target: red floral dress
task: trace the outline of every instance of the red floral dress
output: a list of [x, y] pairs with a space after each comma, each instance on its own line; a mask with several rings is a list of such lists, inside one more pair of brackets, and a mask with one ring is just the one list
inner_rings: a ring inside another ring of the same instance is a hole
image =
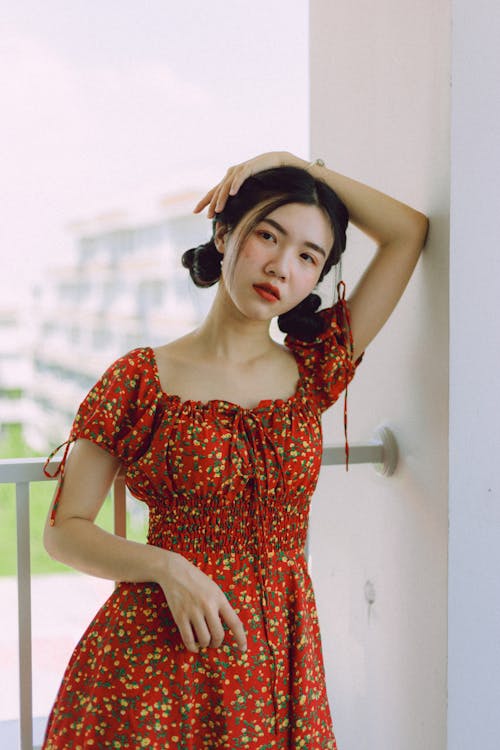
[[321, 413], [336, 401], [354, 375], [363, 355], [353, 363], [348, 306], [343, 296], [334, 306], [319, 312], [329, 326], [311, 343], [287, 335], [285, 345], [294, 353], [300, 374], [295, 394], [288, 399], [263, 400], [253, 409], [222, 400], [186, 401], [162, 391], [152, 348], [137, 348], [113, 363], [81, 403], [65, 451], [76, 438], [87, 438], [124, 462], [128, 489], [149, 507], [148, 543], [179, 552], [215, 580], [241, 618], [247, 637], [248, 651], [241, 653], [225, 624], [226, 635], [220, 648], [202, 648], [197, 655], [187, 650], [158, 584], [121, 582], [93, 620], [73, 652], [48, 722], [44, 750], [79, 750], [86, 748], [199, 750], [253, 748], [257, 750], [336, 750], [327, 693], [315, 597], [304, 554], [310, 501], [317, 482], [322, 456]]

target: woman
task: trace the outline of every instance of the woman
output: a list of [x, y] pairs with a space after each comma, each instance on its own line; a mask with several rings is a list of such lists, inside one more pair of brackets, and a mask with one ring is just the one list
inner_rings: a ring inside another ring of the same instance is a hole
[[[243, 748], [336, 748], [327, 696], [315, 600], [304, 554], [310, 501], [321, 464], [321, 414], [345, 391], [368, 345], [386, 321], [407, 285], [425, 241], [428, 223], [422, 214], [379, 192], [332, 171], [319, 160], [312, 165], [288, 153], [267, 153], [228, 170], [226, 176], [194, 207], [214, 220], [211, 241], [184, 254], [183, 260], [197, 286], [220, 285], [206, 320], [188, 335], [160, 347], [136, 349], [113, 363], [81, 404], [65, 452], [58, 488], [45, 531], [45, 546], [51, 556], [86, 573], [122, 582], [98, 613], [74, 651], [49, 720], [44, 748]], [[338, 271], [348, 219], [377, 242], [380, 247], [347, 302], [341, 281], [337, 303], [316, 313], [320, 299], [312, 291], [333, 266]], [[131, 492], [150, 506], [148, 545], [120, 539], [98, 528], [93, 522], [121, 465]], [[287, 334], [283, 347], [269, 336], [269, 324], [274, 316]]]

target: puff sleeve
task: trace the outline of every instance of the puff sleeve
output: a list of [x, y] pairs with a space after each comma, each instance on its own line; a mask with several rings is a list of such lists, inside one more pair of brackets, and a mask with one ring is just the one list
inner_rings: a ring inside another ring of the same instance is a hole
[[348, 304], [345, 298], [345, 283], [340, 281], [337, 288], [339, 296], [336, 304], [317, 313], [325, 323], [325, 329], [311, 341], [305, 341], [287, 334], [284, 343], [300, 360], [305, 377], [307, 394], [314, 408], [323, 412], [336, 402], [342, 392], [345, 392], [344, 401], [344, 421], [346, 464], [346, 471], [348, 467], [349, 446], [347, 436], [347, 388], [364, 356], [364, 351], [354, 362], [352, 358], [353, 342]]
[[[156, 419], [160, 394], [150, 362], [147, 357], [147, 349], [136, 349], [114, 361], [91, 389], [80, 405], [74, 420], [68, 440], [53, 451], [47, 459], [44, 468], [46, 476], [53, 478], [59, 475], [60, 479], [51, 514], [51, 526], [54, 522], [63, 481], [66, 460], [71, 444], [80, 438], [87, 439], [120, 460], [126, 466], [132, 463], [145, 453], [149, 447]], [[53, 456], [64, 446], [65, 450], [59, 466], [52, 475], [47, 468]]]

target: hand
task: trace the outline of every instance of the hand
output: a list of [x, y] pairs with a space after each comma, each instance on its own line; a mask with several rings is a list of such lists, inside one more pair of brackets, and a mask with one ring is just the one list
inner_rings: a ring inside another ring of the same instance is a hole
[[235, 636], [238, 647], [245, 652], [247, 647], [246, 637], [242, 622], [230, 604], [220, 587], [207, 575], [183, 556], [176, 553], [171, 557], [161, 580], [157, 581], [161, 586], [174, 620], [178, 626], [182, 639], [188, 650], [198, 654], [199, 648], [193, 636], [193, 627], [196, 633], [199, 646], [203, 648], [210, 646], [217, 648], [223, 643], [224, 631], [221, 621], [221, 617]]
[[213, 218], [215, 214], [223, 210], [229, 195], [235, 195], [245, 180], [252, 175], [267, 169], [283, 166], [294, 166], [303, 168], [307, 167], [308, 163], [288, 152], [268, 152], [229, 168], [226, 173], [225, 177], [200, 200], [192, 212], [199, 213], [208, 204], [207, 218]]

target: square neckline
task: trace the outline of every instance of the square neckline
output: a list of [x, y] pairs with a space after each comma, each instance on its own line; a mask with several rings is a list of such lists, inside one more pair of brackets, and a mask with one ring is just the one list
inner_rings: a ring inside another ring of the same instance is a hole
[[167, 393], [163, 388], [160, 379], [158, 365], [153, 347], [148, 346], [143, 349], [149, 354], [149, 361], [152, 368], [153, 374], [158, 391], [162, 397], [173, 400], [180, 406], [190, 405], [194, 407], [205, 408], [209, 408], [212, 406], [219, 406], [223, 408], [235, 409], [242, 412], [252, 412], [283, 405], [288, 405], [299, 399], [302, 394], [302, 388], [305, 372], [302, 368], [301, 362], [293, 350], [289, 349], [294, 357], [299, 375], [294, 393], [287, 398], [261, 399], [257, 405], [253, 407], [245, 407], [229, 400], [216, 398], [205, 401], [189, 398], [183, 399], [177, 394]]

